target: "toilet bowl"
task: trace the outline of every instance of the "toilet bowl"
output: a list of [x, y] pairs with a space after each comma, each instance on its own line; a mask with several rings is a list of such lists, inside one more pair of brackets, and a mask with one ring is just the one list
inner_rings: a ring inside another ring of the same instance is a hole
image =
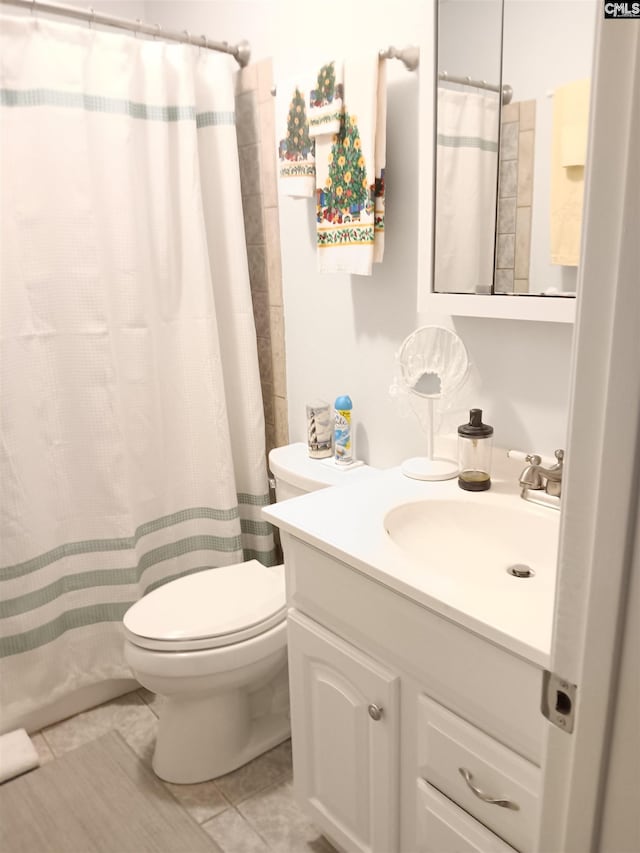
[[[286, 641], [286, 603], [284, 566], [266, 567], [255, 560], [224, 567], [207, 569], [173, 580], [145, 595], [124, 614], [125, 658], [139, 684], [164, 698], [159, 707], [159, 723], [152, 765], [157, 775], [168, 782], [187, 784], [213, 779], [233, 770], [290, 737]], [[342, 482], [351, 482], [373, 471], [365, 466], [344, 474], [308, 458], [306, 445], [298, 444], [276, 449], [270, 453], [270, 466], [276, 478], [276, 493], [279, 500]]]

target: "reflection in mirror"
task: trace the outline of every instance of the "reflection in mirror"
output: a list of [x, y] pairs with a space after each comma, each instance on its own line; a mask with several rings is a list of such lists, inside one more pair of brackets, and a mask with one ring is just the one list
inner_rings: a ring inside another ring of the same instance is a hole
[[[434, 291], [452, 293], [478, 293], [575, 295], [580, 242], [589, 99], [589, 84], [597, 3], [592, 0], [438, 0], [438, 91], [434, 273]], [[497, 95], [507, 84], [514, 92], [510, 104]], [[453, 83], [451, 77], [472, 79], [464, 85]]]
[[439, 396], [441, 391], [441, 381], [439, 375], [434, 372], [424, 372], [419, 378], [413, 387], [413, 391], [425, 397], [434, 396]]
[[[440, 0], [438, 14], [438, 73], [434, 274], [435, 290], [458, 293], [491, 293], [493, 280], [499, 127], [499, 99], [501, 56], [502, 0]], [[483, 89], [451, 81], [467, 78], [473, 81], [485, 81]]]

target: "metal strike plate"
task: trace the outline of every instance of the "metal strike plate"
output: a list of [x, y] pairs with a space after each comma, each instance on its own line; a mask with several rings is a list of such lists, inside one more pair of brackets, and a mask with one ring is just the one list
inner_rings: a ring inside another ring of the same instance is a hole
[[557, 675], [545, 670], [543, 674], [543, 679], [541, 703], [541, 711], [548, 720], [559, 728], [568, 733], [572, 733], [574, 727], [577, 696], [577, 685], [571, 683]]

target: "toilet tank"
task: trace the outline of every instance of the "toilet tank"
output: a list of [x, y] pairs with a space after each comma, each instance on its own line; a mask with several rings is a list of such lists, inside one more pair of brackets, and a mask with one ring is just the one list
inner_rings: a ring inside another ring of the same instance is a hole
[[365, 477], [370, 477], [376, 470], [364, 464], [349, 470], [336, 468], [330, 460], [309, 458], [307, 444], [300, 442], [272, 449], [269, 454], [269, 467], [275, 478], [277, 501], [281, 501], [323, 488], [335, 485], [347, 485]]

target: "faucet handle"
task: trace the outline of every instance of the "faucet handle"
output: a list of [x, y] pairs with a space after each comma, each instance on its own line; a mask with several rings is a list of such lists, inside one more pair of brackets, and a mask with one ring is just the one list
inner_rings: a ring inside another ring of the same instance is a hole
[[538, 469], [541, 463], [541, 457], [536, 454], [530, 454], [526, 456], [527, 467], [522, 472], [519, 479], [520, 486], [526, 489], [539, 490], [544, 487], [542, 476]]
[[560, 498], [562, 491], [563, 465], [564, 455], [564, 450], [560, 449], [555, 451], [555, 455], [557, 462], [546, 471], [547, 480], [545, 488], [547, 494]]

